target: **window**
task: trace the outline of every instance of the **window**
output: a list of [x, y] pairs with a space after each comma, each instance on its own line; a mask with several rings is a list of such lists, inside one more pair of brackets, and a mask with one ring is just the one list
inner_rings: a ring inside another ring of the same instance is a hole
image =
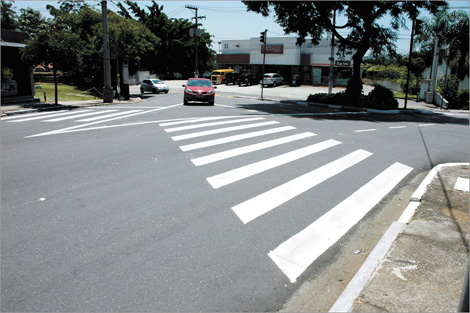
[[224, 45], [224, 49], [228, 49], [229, 46], [226, 42]]

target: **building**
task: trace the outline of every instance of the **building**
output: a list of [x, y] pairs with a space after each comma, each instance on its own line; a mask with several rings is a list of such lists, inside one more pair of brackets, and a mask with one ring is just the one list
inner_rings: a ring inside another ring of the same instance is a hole
[[34, 79], [31, 65], [27, 64], [21, 60], [20, 51], [21, 48], [25, 47], [25, 42], [28, 37], [28, 35], [24, 33], [12, 30], [2, 29], [1, 34], [1, 102], [4, 104], [19, 102], [21, 103], [36, 102], [40, 99], [34, 99]]
[[[266, 45], [265, 66], [265, 73], [278, 73], [286, 79], [286, 83], [291, 83], [294, 78], [299, 79], [302, 84], [313, 85], [328, 85], [331, 53], [330, 39], [322, 39], [319, 44], [314, 46], [309, 38], [300, 46], [296, 45], [297, 38], [291, 37], [268, 37]], [[262, 77], [262, 72], [264, 45], [259, 38], [251, 38], [246, 40], [226, 40], [220, 42], [220, 52], [217, 56], [217, 62], [220, 69], [224, 68], [228, 68], [245, 73], [253, 73]], [[335, 48], [334, 55], [334, 86], [346, 86], [348, 81], [352, 75], [352, 55], [345, 55], [343, 58], [337, 55], [338, 48]]]

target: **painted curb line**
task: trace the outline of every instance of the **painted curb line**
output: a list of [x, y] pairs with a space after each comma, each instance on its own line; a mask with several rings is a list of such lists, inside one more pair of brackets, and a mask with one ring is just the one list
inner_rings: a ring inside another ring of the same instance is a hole
[[422, 197], [426, 191], [428, 186], [443, 167], [448, 167], [464, 165], [470, 165], [467, 161], [466, 163], [450, 163], [440, 164], [434, 167], [423, 180], [411, 197], [410, 202], [398, 220], [392, 223], [365, 261], [358, 271], [328, 312], [350, 312], [353, 307], [355, 301], [366, 286], [375, 276], [380, 265], [384, 262], [385, 258], [394, 242], [405, 226], [409, 223], [420, 203]]

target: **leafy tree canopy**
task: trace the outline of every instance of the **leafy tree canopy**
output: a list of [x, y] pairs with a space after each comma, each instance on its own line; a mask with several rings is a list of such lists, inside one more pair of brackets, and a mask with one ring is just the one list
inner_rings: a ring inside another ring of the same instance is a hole
[[[117, 4], [120, 9], [118, 13], [127, 19], [135, 19], [146, 26], [151, 32], [161, 39], [157, 51], [158, 51], [157, 58], [164, 61], [156, 62], [155, 58], [148, 60], [142, 60], [143, 64], [153, 71], [159, 73], [181, 72], [186, 76], [190, 76], [194, 71], [194, 62], [187, 62], [195, 59], [195, 43], [196, 37], [190, 37], [190, 30], [195, 25], [186, 19], [179, 19], [169, 18], [163, 11], [163, 5], [159, 6], [155, 1], [145, 8], [141, 8], [136, 2], [130, 1], [124, 1], [125, 5], [121, 2]], [[199, 43], [198, 47], [198, 67], [200, 71], [205, 71], [211, 68], [215, 57], [215, 52], [210, 47], [212, 42], [210, 34], [203, 30], [202, 33], [198, 39]]]
[[16, 13], [15, 12], [12, 8], [13, 4], [12, 2], [2, 1], [1, 2], [1, 28], [4, 29], [15, 30], [18, 26]]
[[[438, 12], [439, 8], [447, 4], [442, 1], [318, 1], [293, 2], [286, 1], [243, 1], [249, 10], [260, 13], [265, 16], [269, 15], [272, 7], [276, 16], [276, 22], [281, 25], [286, 33], [298, 33], [298, 44], [302, 43], [307, 36], [311, 36], [313, 44], [318, 43], [324, 33], [331, 33], [336, 38], [341, 52], [353, 51], [353, 74], [346, 91], [351, 95], [357, 97], [362, 93], [362, 84], [360, 78], [360, 65], [364, 56], [369, 49], [374, 54], [378, 54], [384, 51], [392, 52], [396, 49], [395, 42], [397, 38], [397, 30], [405, 26], [406, 18], [414, 18], [418, 16], [420, 8], [434, 13]], [[347, 20], [344, 25], [333, 25], [332, 18], [334, 13], [345, 16]], [[389, 26], [381, 26], [378, 21], [385, 16], [391, 16], [391, 22]], [[339, 29], [346, 29], [350, 32], [345, 36], [339, 33]]]

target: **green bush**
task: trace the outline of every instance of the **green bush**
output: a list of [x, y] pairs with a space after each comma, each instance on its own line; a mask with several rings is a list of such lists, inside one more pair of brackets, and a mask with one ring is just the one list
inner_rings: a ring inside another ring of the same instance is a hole
[[398, 108], [398, 101], [395, 99], [392, 91], [384, 87], [380, 86], [376, 86], [367, 96], [362, 96], [355, 100], [351, 100], [351, 99], [345, 92], [341, 92], [334, 94], [318, 93], [320, 94], [312, 94], [307, 98], [307, 102], [312, 102], [328, 104], [350, 106], [368, 108], [382, 110], [390, 110]]

